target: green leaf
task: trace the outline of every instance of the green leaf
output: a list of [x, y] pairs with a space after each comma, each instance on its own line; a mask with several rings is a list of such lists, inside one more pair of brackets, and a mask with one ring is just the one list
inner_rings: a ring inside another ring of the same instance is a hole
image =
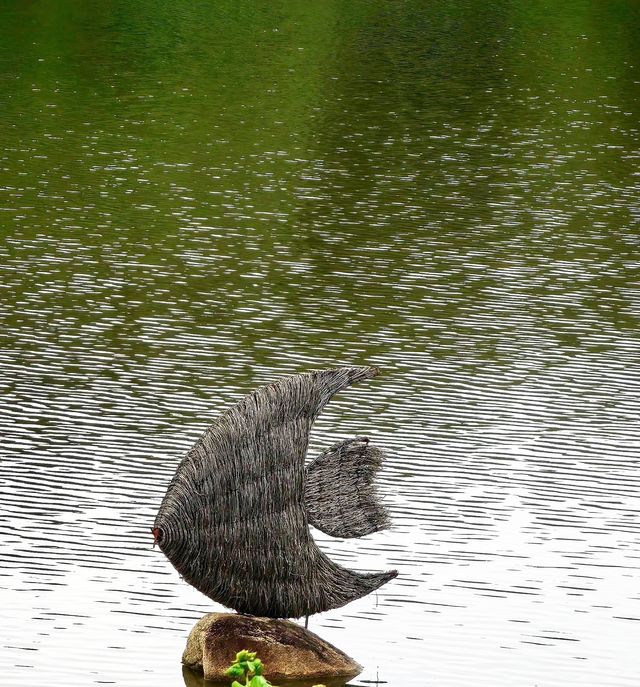
[[255, 675], [248, 684], [247, 687], [273, 687], [263, 676], [259, 675]]
[[247, 650], [242, 650], [237, 653], [236, 658], [236, 662], [240, 663], [244, 661], [253, 661], [256, 656], [256, 652], [251, 652]]
[[240, 683], [234, 680], [231, 685], [231, 687], [246, 687], [245, 685], [241, 685]]
[[237, 677], [242, 678], [246, 672], [244, 668], [241, 664], [235, 663], [229, 667], [225, 672], [226, 675], [230, 677]]

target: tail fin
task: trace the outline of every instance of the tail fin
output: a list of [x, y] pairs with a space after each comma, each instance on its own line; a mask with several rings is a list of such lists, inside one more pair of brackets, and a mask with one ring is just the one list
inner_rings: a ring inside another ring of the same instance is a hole
[[356, 437], [336, 444], [325, 450], [306, 467], [305, 505], [309, 523], [321, 531], [334, 537], [347, 538], [360, 537], [388, 527], [389, 521], [387, 511], [378, 499], [373, 482], [385, 456], [382, 450], [370, 445], [368, 437]]

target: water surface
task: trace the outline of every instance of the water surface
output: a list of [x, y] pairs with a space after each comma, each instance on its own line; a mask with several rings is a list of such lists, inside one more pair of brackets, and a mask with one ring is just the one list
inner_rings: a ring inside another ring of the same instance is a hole
[[640, 10], [632, 1], [598, 2], [398, 2], [153, 3], [146, 1], [95, 3], [5, 2], [0, 47], [0, 491], [0, 669], [6, 684], [184, 686], [179, 659], [189, 628], [214, 605], [182, 581], [152, 543], [149, 527], [176, 464], [217, 412], [256, 386], [283, 374], [342, 364], [378, 364], [384, 375], [333, 400], [315, 427], [310, 453], [342, 438], [366, 433], [390, 454], [380, 485], [394, 520], [391, 531], [344, 543], [316, 533], [321, 546], [338, 563], [362, 570], [398, 569], [401, 575], [373, 596], [311, 619], [310, 627], [366, 665], [356, 684], [513, 687], [636, 686], [640, 680], [640, 420], [640, 292], [638, 287]]

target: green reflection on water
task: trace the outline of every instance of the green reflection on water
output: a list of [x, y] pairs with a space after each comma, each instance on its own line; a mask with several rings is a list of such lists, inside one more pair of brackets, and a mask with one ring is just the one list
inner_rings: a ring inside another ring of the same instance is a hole
[[[624, 290], [636, 237], [632, 232], [638, 133], [637, 112], [638, 5], [631, 2], [498, 2], [484, 7], [472, 2], [173, 3], [109, 2], [93, 6], [69, 1], [8, 3], [2, 47], [2, 230], [9, 240], [2, 252], [13, 267], [3, 296], [16, 349], [31, 329], [80, 338], [86, 325], [106, 321], [95, 346], [149, 358], [162, 351], [162, 341], [145, 324], [155, 319], [187, 333], [234, 328], [235, 343], [253, 363], [272, 364], [283, 348], [301, 352], [326, 348], [325, 360], [376, 359], [405, 346], [453, 359], [460, 358], [460, 342], [478, 327], [468, 313], [490, 311], [497, 331], [469, 354], [478, 363], [502, 360], [499, 336], [517, 337], [522, 321], [549, 331], [559, 347], [576, 341], [572, 323], [585, 319], [623, 330], [635, 325]], [[496, 308], [496, 290], [504, 286], [506, 267], [522, 271], [513, 284], [524, 300]], [[574, 288], [578, 295], [571, 304], [555, 305], [553, 293]], [[217, 362], [228, 364], [229, 350]]]

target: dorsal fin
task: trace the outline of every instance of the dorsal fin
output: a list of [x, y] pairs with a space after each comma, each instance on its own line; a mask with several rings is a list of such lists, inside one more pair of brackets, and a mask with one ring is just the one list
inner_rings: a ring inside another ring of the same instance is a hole
[[388, 527], [389, 521], [387, 511], [379, 500], [375, 490], [374, 481], [385, 455], [381, 450], [371, 445], [367, 437], [358, 437], [340, 442], [323, 451], [306, 469], [305, 506], [309, 523], [321, 531], [334, 537], [347, 538], [360, 537]]

